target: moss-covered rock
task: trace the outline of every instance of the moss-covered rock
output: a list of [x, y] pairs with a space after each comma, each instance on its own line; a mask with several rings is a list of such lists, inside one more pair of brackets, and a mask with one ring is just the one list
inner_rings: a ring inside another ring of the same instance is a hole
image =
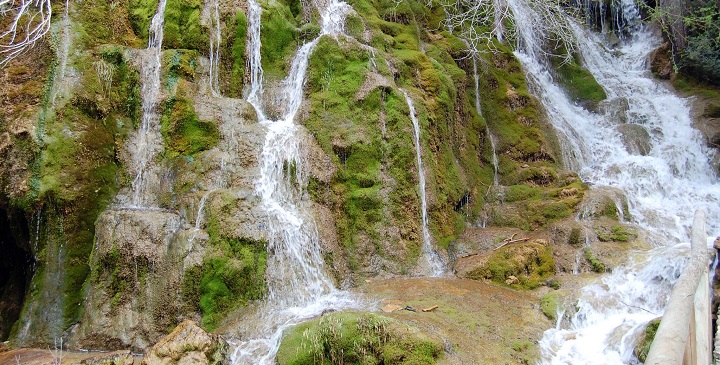
[[649, 353], [650, 348], [655, 336], [661, 321], [660, 317], [649, 322], [645, 327], [645, 329], [640, 335], [633, 350], [633, 354], [638, 358], [638, 360], [644, 363]]
[[193, 105], [189, 100], [180, 96], [172, 98], [165, 103], [164, 111], [161, 121], [161, 132], [165, 140], [166, 147], [165, 151], [169, 158], [175, 155], [187, 156], [191, 156], [201, 151], [207, 150], [215, 146], [220, 138], [217, 126], [211, 121], [200, 120], [194, 110]]
[[278, 364], [335, 364], [339, 363], [386, 364], [434, 364], [443, 351], [441, 345], [420, 332], [417, 328], [402, 324], [392, 319], [377, 314], [349, 313], [333, 313], [296, 326], [285, 333], [277, 356]]
[[505, 246], [486, 255], [480, 256], [472, 269], [466, 270], [464, 277], [477, 280], [490, 280], [497, 284], [526, 289], [532, 289], [544, 284], [547, 279], [555, 274], [555, 264], [552, 253], [552, 247], [545, 241], [538, 241], [528, 243], [516, 243]]

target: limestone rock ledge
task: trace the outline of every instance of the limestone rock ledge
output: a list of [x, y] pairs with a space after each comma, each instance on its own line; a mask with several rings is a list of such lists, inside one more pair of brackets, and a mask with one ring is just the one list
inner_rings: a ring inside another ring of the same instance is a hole
[[155, 344], [150, 351], [146, 354], [141, 363], [143, 365], [163, 365], [178, 364], [211, 365], [229, 363], [228, 353], [229, 345], [222, 337], [205, 332], [192, 321], [186, 320], [179, 325], [168, 335]]

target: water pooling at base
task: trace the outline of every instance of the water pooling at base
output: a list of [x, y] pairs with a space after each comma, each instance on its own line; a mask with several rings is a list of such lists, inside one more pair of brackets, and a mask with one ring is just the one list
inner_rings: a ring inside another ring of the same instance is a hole
[[[542, 40], [532, 25], [541, 22], [532, 6], [525, 0], [508, 0], [518, 27], [518, 50], [515, 55], [521, 60], [536, 95], [540, 98], [561, 140], [564, 162], [592, 186], [612, 186], [624, 191], [628, 199], [631, 221], [650, 233], [651, 243], [658, 247], [648, 252], [632, 253], [626, 264], [603, 276], [601, 282], [584, 287], [576, 311], [566, 326], [547, 331], [540, 343], [544, 364], [615, 364], [637, 362], [632, 352], [637, 335], [648, 321], [663, 314], [671, 288], [685, 264], [688, 251], [689, 232], [694, 211], [701, 207], [707, 211], [708, 233], [716, 237], [720, 232], [720, 188], [717, 177], [708, 162], [710, 156], [698, 132], [692, 128], [689, 109], [686, 101], [679, 98], [652, 78], [646, 66], [647, 55], [659, 45], [659, 40], [639, 24], [638, 13], [632, 0], [619, 1], [630, 33], [617, 48], [607, 48], [601, 35], [591, 33], [572, 24], [570, 28], [578, 38], [579, 51], [588, 69], [607, 92], [609, 103], [628, 103], [628, 110], [622, 112], [620, 119], [627, 118], [627, 123], [602, 113], [590, 112], [571, 102], [554, 80], [541, 51]], [[622, 133], [629, 128], [646, 132], [650, 148], [645, 156], [628, 144]]]

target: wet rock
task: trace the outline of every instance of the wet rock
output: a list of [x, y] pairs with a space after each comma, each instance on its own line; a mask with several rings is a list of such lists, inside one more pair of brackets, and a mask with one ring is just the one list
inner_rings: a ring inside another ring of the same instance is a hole
[[638, 154], [644, 156], [648, 155], [652, 149], [651, 138], [649, 133], [643, 126], [635, 124], [625, 124], [617, 126], [617, 129], [621, 134], [623, 142], [627, 151], [632, 154]]
[[652, 72], [658, 77], [662, 79], [671, 79], [675, 74], [673, 64], [671, 46], [669, 42], [665, 42], [663, 45], [651, 53], [650, 57], [651, 67]]
[[627, 115], [629, 108], [629, 103], [627, 98], [621, 97], [617, 97], [615, 98], [602, 101], [598, 104], [598, 109], [601, 114], [605, 115], [607, 120], [612, 123], [617, 124], [623, 124], [627, 123], [628, 119]]
[[625, 220], [630, 219], [627, 199], [623, 191], [616, 188], [603, 186], [599, 186], [587, 191], [579, 209], [581, 218], [586, 219], [605, 217], [617, 220]]
[[79, 324], [72, 332], [68, 345], [81, 348], [110, 349], [131, 348], [138, 351], [144, 350], [163, 335], [168, 327], [175, 325], [179, 311], [178, 290], [183, 272], [182, 259], [187, 253], [183, 250], [188, 244], [180, 245], [177, 239], [182, 227], [181, 219], [176, 213], [159, 210], [126, 210], [107, 210], [98, 219], [96, 227], [96, 241], [90, 264], [91, 272], [83, 315]]
[[173, 364], [182, 365], [207, 365], [224, 364], [229, 362], [228, 351], [229, 346], [223, 338], [217, 335], [213, 335], [206, 332], [199, 327], [192, 321], [187, 320], [178, 325], [171, 333], [162, 339], [146, 354], [141, 363], [143, 365], [169, 365]]

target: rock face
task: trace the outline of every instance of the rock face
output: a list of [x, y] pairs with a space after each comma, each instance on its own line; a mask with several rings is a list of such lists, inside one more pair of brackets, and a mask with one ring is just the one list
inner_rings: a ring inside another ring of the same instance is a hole
[[143, 365], [218, 365], [228, 363], [229, 359], [227, 342], [219, 336], [209, 334], [200, 328], [192, 321], [184, 321], [179, 325], [169, 334], [152, 347], [150, 351], [146, 354], [141, 363]]
[[143, 350], [163, 335], [166, 328], [174, 325], [182, 303], [177, 300], [181, 280], [183, 259], [187, 254], [188, 247], [179, 245], [178, 237], [181, 229], [181, 219], [177, 214], [160, 211], [109, 210], [98, 218], [96, 240], [91, 267], [93, 271], [90, 278], [84, 313], [79, 325], [73, 332], [71, 346], [91, 349], [126, 348], [131, 347], [136, 350]]

